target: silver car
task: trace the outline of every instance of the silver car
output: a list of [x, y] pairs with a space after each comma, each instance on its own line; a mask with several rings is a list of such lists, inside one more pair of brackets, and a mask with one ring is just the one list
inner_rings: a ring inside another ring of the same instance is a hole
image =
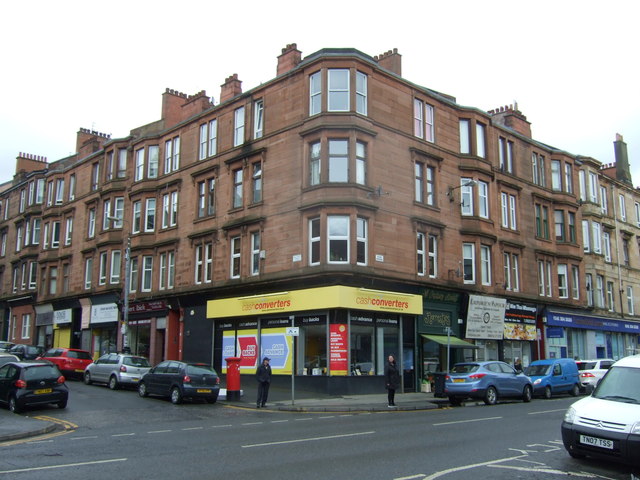
[[151, 366], [145, 357], [129, 354], [124, 354], [110, 353], [102, 356], [97, 360], [85, 368], [84, 375], [84, 383], [89, 385], [95, 382], [101, 383], [105, 383], [113, 390], [117, 389], [121, 386], [136, 386], [143, 375], [148, 372]]

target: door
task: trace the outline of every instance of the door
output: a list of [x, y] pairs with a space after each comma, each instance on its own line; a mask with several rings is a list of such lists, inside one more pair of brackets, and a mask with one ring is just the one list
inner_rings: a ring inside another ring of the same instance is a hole
[[161, 393], [161, 388], [162, 378], [166, 376], [167, 369], [170, 362], [161, 362], [148, 373], [145, 377], [145, 382], [147, 386], [147, 391], [150, 393], [154, 393], [158, 394]]
[[0, 399], [3, 403], [8, 401], [8, 395], [13, 378], [17, 370], [15, 366], [7, 364], [0, 368]]

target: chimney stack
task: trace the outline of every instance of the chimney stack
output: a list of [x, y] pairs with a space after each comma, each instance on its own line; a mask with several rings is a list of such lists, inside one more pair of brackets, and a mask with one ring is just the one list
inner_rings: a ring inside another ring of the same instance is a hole
[[400, 76], [401, 76], [401, 56], [398, 52], [397, 48], [392, 49], [380, 55], [374, 57], [374, 60], [382, 67]]
[[278, 76], [289, 71], [294, 69], [301, 61], [301, 52], [297, 48], [297, 43], [292, 43], [283, 48], [280, 56], [278, 56], [277, 74]]
[[101, 149], [104, 144], [110, 139], [110, 134], [105, 134], [97, 131], [84, 128], [80, 128], [77, 134], [76, 147], [76, 151], [80, 159], [83, 158], [96, 152]]
[[532, 138], [531, 128], [531, 124], [518, 108], [517, 101], [512, 105], [502, 106], [488, 112], [491, 116], [494, 123], [511, 129], [522, 135], [526, 136], [528, 138]]
[[616, 164], [616, 179], [630, 186], [633, 186], [628, 158], [627, 145], [623, 140], [623, 136], [617, 133], [615, 142], [614, 143], [614, 149]]
[[225, 83], [221, 85], [221, 90], [220, 103], [223, 103], [228, 100], [242, 94], [242, 88], [241, 86], [242, 82], [238, 78], [237, 73], [225, 79]]

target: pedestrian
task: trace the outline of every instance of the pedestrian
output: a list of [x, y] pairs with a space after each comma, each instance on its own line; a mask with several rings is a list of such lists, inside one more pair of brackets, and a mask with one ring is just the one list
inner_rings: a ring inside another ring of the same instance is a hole
[[394, 355], [389, 355], [387, 364], [385, 368], [384, 374], [385, 378], [385, 383], [388, 394], [388, 407], [395, 407], [395, 391], [400, 388], [400, 376], [398, 368], [395, 359]]
[[268, 395], [271, 379], [271, 375], [270, 358], [264, 357], [262, 362], [258, 368], [256, 372], [256, 378], [258, 382], [257, 408], [265, 407], [267, 401]]
[[518, 373], [522, 373], [523, 371], [523, 369], [521, 361], [519, 357], [516, 357], [514, 363], [514, 368], [517, 374]]

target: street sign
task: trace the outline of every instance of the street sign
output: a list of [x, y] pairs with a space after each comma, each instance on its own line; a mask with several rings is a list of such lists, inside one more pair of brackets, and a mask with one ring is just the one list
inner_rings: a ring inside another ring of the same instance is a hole
[[299, 336], [299, 327], [286, 327], [286, 335], [289, 336]]

